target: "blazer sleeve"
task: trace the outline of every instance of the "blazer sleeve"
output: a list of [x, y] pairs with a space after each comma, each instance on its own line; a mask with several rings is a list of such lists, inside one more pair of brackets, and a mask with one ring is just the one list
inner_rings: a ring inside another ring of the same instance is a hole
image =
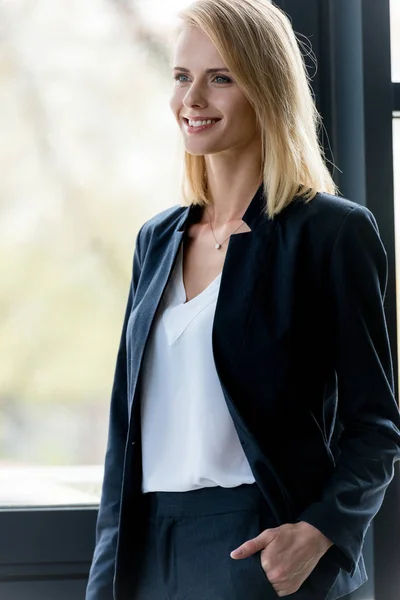
[[132, 275], [125, 312], [116, 362], [109, 415], [108, 435], [101, 497], [96, 527], [96, 542], [86, 590], [85, 600], [111, 600], [113, 596], [113, 583], [119, 519], [125, 449], [128, 430], [126, 331], [128, 321], [141, 269], [139, 238], [143, 225], [137, 235], [133, 260]]
[[395, 397], [391, 356], [383, 303], [387, 284], [387, 257], [374, 216], [367, 208], [359, 206], [351, 209], [343, 221], [336, 238], [331, 256], [328, 291], [329, 299], [328, 315], [333, 321], [333, 348], [338, 387], [338, 401], [337, 416], [344, 429], [339, 442], [340, 454], [334, 471], [327, 483], [319, 500], [305, 509], [296, 521], [306, 521], [322, 531], [334, 544], [330, 549], [342, 568], [353, 575], [360, 557], [367, 529], [381, 506], [386, 489], [394, 475], [394, 462], [400, 458], [400, 415]]

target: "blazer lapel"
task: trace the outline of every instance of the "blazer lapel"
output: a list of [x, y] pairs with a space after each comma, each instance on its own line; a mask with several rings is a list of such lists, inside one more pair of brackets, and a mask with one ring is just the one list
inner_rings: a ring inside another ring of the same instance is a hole
[[[263, 213], [262, 184], [258, 189], [242, 218], [251, 229], [250, 232], [232, 235], [229, 240], [220, 282], [220, 286], [213, 325], [213, 345], [218, 342], [218, 336], [232, 335], [233, 351], [240, 348], [241, 339], [244, 334], [247, 316], [251, 305], [251, 300], [257, 278], [257, 271], [261, 265], [254, 257], [265, 256], [272, 227], [260, 228], [261, 224], [271, 223]], [[156, 265], [150, 273], [146, 273], [146, 260], [143, 267], [137, 292], [127, 326], [127, 355], [129, 368], [128, 379], [128, 409], [130, 421], [136, 400], [143, 356], [155, 315], [176, 261], [180, 245], [190, 224], [197, 221], [202, 208], [196, 205], [190, 205], [184, 211], [173, 232], [166, 240], [165, 244], [157, 243], [150, 249], [151, 265]], [[246, 274], [245, 286], [243, 279]]]
[[[184, 231], [175, 231], [168, 244], [163, 249], [158, 251], [158, 255], [151, 259], [157, 267], [148, 284], [142, 296], [138, 295], [134, 301], [127, 328], [127, 358], [129, 367], [128, 376], [128, 402], [129, 420], [131, 419], [133, 406], [136, 402], [136, 394], [143, 357], [152, 324], [158, 307], [172, 271], [184, 233]], [[140, 282], [138, 290], [140, 292]]]

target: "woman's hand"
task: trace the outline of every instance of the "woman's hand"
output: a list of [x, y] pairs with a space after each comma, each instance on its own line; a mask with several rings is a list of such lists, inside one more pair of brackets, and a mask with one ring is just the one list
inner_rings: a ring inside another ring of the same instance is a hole
[[302, 521], [297, 523], [288, 523], [275, 528], [266, 529], [256, 537], [245, 542], [241, 546], [231, 553], [231, 557], [237, 559], [246, 558], [256, 552], [261, 551], [260, 557], [262, 566], [268, 579], [273, 586], [278, 596], [285, 596], [295, 593], [311, 573], [321, 558], [333, 543], [315, 527], [306, 522]]

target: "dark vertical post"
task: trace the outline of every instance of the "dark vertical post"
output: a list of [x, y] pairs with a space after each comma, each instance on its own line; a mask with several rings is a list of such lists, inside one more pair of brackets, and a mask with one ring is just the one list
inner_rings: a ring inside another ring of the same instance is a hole
[[[390, 34], [390, 0], [362, 0], [362, 21], [364, 80], [365, 141], [367, 205], [376, 216], [387, 252], [389, 265], [388, 284], [385, 306], [392, 351], [396, 389], [398, 391], [398, 364], [397, 343], [395, 254], [393, 160], [393, 86], [391, 80]], [[399, 599], [400, 581], [400, 561], [398, 541], [400, 537], [400, 500], [399, 463], [397, 463], [395, 480], [388, 490], [383, 505], [374, 522], [375, 600], [395, 600]]]
[[[337, 169], [331, 166], [331, 172], [343, 196], [368, 207], [375, 214], [388, 257], [388, 282], [385, 305], [393, 362], [396, 395], [398, 399], [398, 368], [395, 263], [392, 115], [395, 96], [391, 76], [390, 51], [390, 21], [389, 0], [286, 0], [275, 0], [275, 4], [281, 8], [290, 16], [295, 32], [308, 36], [318, 62], [318, 70], [313, 81], [316, 103], [321, 114], [329, 140], [322, 134], [326, 158], [334, 163]], [[367, 535], [364, 552], [370, 580], [350, 597], [353, 599], [398, 600], [400, 587], [400, 560], [398, 546], [400, 535], [400, 489], [399, 476], [397, 467], [395, 479], [388, 489], [383, 505]]]

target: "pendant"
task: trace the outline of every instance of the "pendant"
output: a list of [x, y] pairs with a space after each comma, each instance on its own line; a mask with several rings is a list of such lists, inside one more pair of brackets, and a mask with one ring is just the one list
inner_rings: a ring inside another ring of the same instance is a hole
[[215, 246], [216, 249], [220, 249], [221, 248], [221, 244], [217, 243]]

